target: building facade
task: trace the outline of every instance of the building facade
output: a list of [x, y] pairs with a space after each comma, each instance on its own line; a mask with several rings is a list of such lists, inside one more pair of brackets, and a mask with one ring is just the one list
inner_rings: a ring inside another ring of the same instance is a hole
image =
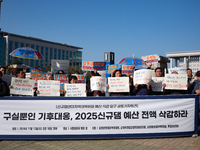
[[51, 65], [51, 59], [68, 60], [69, 60], [69, 66], [76, 66], [76, 65], [80, 67], [82, 66], [82, 51], [78, 51], [83, 48], [65, 44], [43, 40], [41, 39], [31, 37], [18, 35], [5, 32], [0, 32], [0, 56], [1, 60], [0, 64], [1, 66], [5, 66], [12, 63], [12, 61], [17, 58], [9, 55], [14, 49], [21, 47], [30, 47], [38, 51], [43, 55], [44, 59], [42, 60], [20, 59], [20, 63], [27, 65], [31, 67], [38, 67], [43, 68], [47, 65]]
[[188, 51], [186, 52], [180, 52], [166, 53], [166, 56], [170, 58], [170, 68], [179, 67], [183, 67], [192, 69], [193, 74], [199, 70], [200, 70], [200, 51]]

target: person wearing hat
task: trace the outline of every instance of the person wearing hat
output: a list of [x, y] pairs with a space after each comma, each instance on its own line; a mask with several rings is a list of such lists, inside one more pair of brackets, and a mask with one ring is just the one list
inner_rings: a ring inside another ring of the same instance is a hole
[[189, 89], [189, 90], [191, 94], [195, 94], [200, 95], [200, 71], [197, 71], [196, 74], [196, 80], [190, 84]]

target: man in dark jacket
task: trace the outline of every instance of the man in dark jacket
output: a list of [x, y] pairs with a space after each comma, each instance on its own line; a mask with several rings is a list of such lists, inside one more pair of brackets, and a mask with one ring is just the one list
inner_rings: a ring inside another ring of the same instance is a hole
[[191, 94], [195, 94], [200, 95], [200, 71], [197, 71], [196, 76], [196, 80], [190, 84], [189, 89], [189, 90]]
[[2, 73], [0, 70], [0, 96], [8, 96], [9, 94], [9, 89], [6, 82], [1, 79], [2, 77]]

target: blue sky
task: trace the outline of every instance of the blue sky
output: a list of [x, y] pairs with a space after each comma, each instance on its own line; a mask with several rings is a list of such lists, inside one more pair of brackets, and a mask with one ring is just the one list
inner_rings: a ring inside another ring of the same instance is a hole
[[119, 62], [122, 58], [132, 56], [133, 54], [138, 57], [154, 54], [165, 56], [165, 52], [174, 52], [200, 50], [200, 0], [56, 0], [3, 0], [1, 7], [1, 27], [2, 31], [28, 36], [30, 36], [56, 42], [63, 43], [84, 48], [83, 49], [83, 61], [103, 61], [103, 54], [110, 51], [115, 52], [115, 63]]

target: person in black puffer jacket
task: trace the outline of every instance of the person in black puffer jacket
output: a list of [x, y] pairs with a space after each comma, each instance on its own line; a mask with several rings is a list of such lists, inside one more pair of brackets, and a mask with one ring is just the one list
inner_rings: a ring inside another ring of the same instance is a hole
[[9, 89], [6, 82], [1, 79], [2, 77], [2, 73], [0, 70], [0, 96], [9, 96]]

